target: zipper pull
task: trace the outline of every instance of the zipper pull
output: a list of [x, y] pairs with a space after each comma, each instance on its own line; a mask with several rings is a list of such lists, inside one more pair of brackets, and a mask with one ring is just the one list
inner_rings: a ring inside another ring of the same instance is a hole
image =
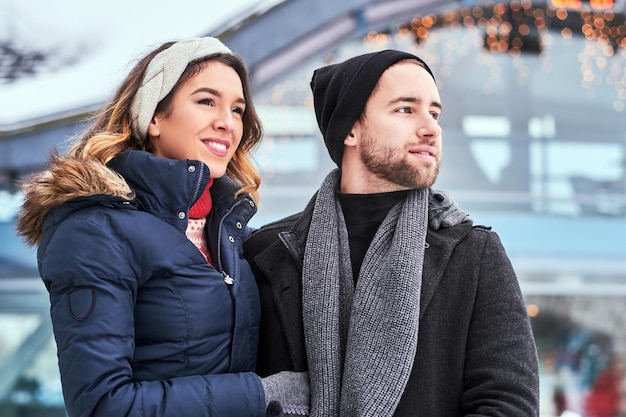
[[225, 271], [223, 271], [221, 272], [224, 277], [224, 282], [229, 286], [234, 284], [234, 279], [228, 275]]

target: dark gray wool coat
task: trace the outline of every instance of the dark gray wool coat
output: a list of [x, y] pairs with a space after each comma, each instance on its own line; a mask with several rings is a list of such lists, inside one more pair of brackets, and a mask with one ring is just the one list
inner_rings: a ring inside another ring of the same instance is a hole
[[[465, 222], [452, 227], [428, 230], [422, 286], [418, 343], [414, 365], [406, 388], [394, 415], [398, 417], [439, 417], [472, 416], [529, 417], [539, 415], [539, 389], [537, 353], [528, 315], [515, 273], [497, 234], [488, 228]], [[307, 371], [302, 317], [301, 286], [302, 261], [313, 204], [313, 199], [305, 211], [268, 225], [255, 232], [244, 244], [244, 253], [256, 275], [261, 295], [262, 313], [257, 371], [262, 377], [283, 370]]]

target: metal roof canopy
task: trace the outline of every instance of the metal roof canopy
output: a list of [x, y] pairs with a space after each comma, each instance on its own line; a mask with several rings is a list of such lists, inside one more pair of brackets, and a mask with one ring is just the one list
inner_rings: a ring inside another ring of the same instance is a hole
[[[250, 70], [253, 90], [257, 90], [294, 67], [306, 57], [330, 50], [341, 41], [359, 36], [379, 25], [387, 24], [391, 18], [407, 13], [433, 9], [453, 2], [446, 0], [347, 0], [339, 2], [335, 0], [284, 0], [267, 9], [259, 8], [253, 9], [239, 20], [227, 22], [206, 34], [219, 37], [244, 59]], [[49, 151], [58, 147], [60, 142], [76, 133], [75, 123], [93, 111], [93, 107], [79, 109], [67, 109], [66, 113], [55, 119], [26, 121], [20, 124], [0, 131], [0, 169], [21, 173], [45, 165]]]
[[392, 19], [411, 13], [432, 10], [458, 2], [446, 0], [347, 0], [339, 2], [335, 0], [288, 0], [279, 4], [256, 18], [251, 18], [242, 26], [235, 29], [225, 27], [212, 31], [209, 35], [218, 36], [226, 42], [232, 50], [241, 55], [251, 71], [253, 88], [259, 89], [282, 74], [290, 70], [308, 57], [328, 51], [340, 43], [363, 35], [369, 31], [388, 24]]

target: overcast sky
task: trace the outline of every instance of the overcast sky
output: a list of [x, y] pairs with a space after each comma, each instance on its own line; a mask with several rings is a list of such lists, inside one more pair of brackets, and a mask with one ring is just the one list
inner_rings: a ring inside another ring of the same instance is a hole
[[[22, 50], [42, 50], [54, 54], [48, 65], [37, 76], [22, 78], [10, 84], [0, 83], [0, 125], [20, 122], [36, 117], [100, 102], [107, 99], [130, 68], [129, 63], [153, 47], [167, 40], [200, 35], [237, 16], [255, 6], [277, 2], [273, 0], [230, 0], [224, 1], [172, 0], [116, 0], [96, 1], [74, 0], [0, 0], [0, 41], [11, 39], [13, 45]], [[68, 60], [74, 64], [67, 65]]]

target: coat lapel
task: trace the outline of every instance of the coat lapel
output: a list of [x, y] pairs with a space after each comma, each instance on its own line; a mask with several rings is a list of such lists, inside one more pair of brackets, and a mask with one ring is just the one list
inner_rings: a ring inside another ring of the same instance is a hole
[[423, 317], [434, 294], [445, 272], [448, 263], [454, 249], [458, 244], [469, 232], [472, 226], [472, 222], [466, 222], [451, 228], [435, 231], [429, 230], [426, 239], [428, 246], [425, 251], [420, 307], [420, 318]]

